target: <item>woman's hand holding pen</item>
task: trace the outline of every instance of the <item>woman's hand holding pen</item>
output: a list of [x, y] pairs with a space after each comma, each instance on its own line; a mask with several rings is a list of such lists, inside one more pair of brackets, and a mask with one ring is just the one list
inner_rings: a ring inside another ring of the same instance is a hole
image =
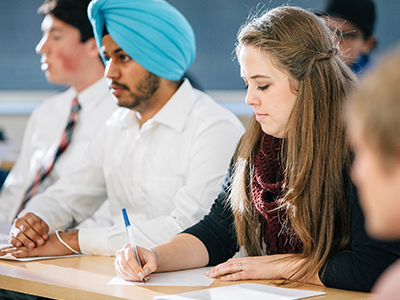
[[139, 263], [137, 262], [135, 254], [130, 244], [126, 244], [121, 250], [117, 251], [116, 256], [115, 262], [114, 262], [116, 271], [119, 276], [125, 280], [130, 281], [135, 281], [142, 280], [148, 281], [150, 278], [150, 274], [154, 272], [157, 268], [158, 258], [157, 254], [154, 249], [150, 249], [144, 248], [138, 246], [137, 249], [139, 257], [143, 267], [140, 267]]
[[32, 213], [28, 213], [20, 218], [15, 219], [12, 227], [10, 233], [8, 240], [13, 247], [18, 247], [25, 246], [31, 249], [45, 244], [46, 240], [48, 240], [48, 234], [49, 226], [39, 217]]

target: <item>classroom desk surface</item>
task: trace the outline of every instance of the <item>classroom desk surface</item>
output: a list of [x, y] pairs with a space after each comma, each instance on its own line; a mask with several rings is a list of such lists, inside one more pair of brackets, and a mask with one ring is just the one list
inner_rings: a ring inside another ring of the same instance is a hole
[[[64, 299], [132, 299], [149, 300], [158, 295], [182, 293], [206, 288], [204, 287], [178, 287], [156, 286], [134, 286], [130, 285], [120, 286], [107, 284], [115, 275], [113, 257], [86, 256], [84, 257], [77, 257], [24, 262], [0, 260], [0, 288], [25, 293], [51, 298]], [[311, 298], [316, 300], [365, 299], [369, 299], [370, 295], [366, 293], [354, 292], [320, 287], [312, 285], [307, 285], [300, 288], [303, 289], [326, 292], [326, 295]], [[209, 287], [216, 287], [242, 283], [244, 282], [223, 283], [219, 280], [215, 280]], [[248, 281], [250, 282], [274, 285], [272, 281], [263, 280], [261, 281]]]

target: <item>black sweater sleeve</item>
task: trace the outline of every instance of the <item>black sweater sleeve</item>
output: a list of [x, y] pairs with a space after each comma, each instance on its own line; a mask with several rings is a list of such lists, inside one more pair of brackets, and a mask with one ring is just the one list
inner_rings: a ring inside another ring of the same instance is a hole
[[201, 221], [182, 232], [193, 235], [200, 239], [207, 249], [209, 257], [208, 267], [224, 262], [235, 254], [238, 250], [235, 231], [233, 226], [234, 220], [230, 206], [226, 204], [226, 201], [230, 185], [230, 175], [232, 170], [229, 169], [220, 193], [214, 202], [208, 214]]
[[366, 232], [364, 224], [364, 216], [360, 206], [356, 189], [349, 180], [348, 186], [346, 189], [348, 202], [350, 210], [351, 236], [351, 241], [350, 248], [346, 251], [336, 253], [332, 257], [326, 264], [326, 269], [322, 268], [319, 273], [322, 282], [328, 287], [369, 292], [379, 276], [387, 267], [400, 257], [400, 242], [383, 242], [372, 239]]
[[[360, 291], [369, 292], [377, 279], [387, 267], [400, 257], [400, 242], [383, 242], [375, 240], [368, 236], [365, 230], [363, 213], [360, 207], [357, 192], [355, 187], [350, 180], [346, 180], [347, 184], [346, 189], [346, 195], [350, 211], [351, 237], [351, 242], [348, 250], [334, 254], [331, 258], [319, 272], [320, 277], [325, 286], [335, 288]], [[210, 212], [198, 223], [184, 231], [195, 236], [201, 240], [206, 247], [209, 255], [209, 261], [208, 265], [215, 265], [223, 262], [232, 257], [238, 250], [236, 237], [233, 225], [234, 220], [230, 207], [225, 202], [229, 192], [229, 188], [230, 184], [229, 180], [232, 170], [230, 170], [222, 186], [222, 190], [212, 206]]]

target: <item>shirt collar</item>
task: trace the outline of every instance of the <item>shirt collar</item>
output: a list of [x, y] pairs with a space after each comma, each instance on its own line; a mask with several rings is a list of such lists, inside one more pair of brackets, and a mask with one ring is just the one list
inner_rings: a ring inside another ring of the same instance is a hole
[[[142, 125], [142, 128], [146, 128], [148, 126], [152, 123], [158, 123], [172, 128], [177, 131], [182, 131], [185, 125], [187, 117], [189, 114], [195, 101], [195, 92], [188, 79], [185, 79], [179, 88], [163, 107], [150, 119], [146, 123]], [[121, 120], [126, 126], [131, 127], [137, 126], [139, 122], [135, 111], [127, 109], [123, 109], [126, 110], [121, 116]]]
[[172, 128], [177, 131], [182, 131], [186, 122], [186, 120], [194, 104], [195, 100], [195, 92], [188, 79], [185, 79], [179, 88], [166, 104], [159, 110], [151, 120], [158, 123], [163, 124]]
[[107, 82], [105, 77], [103, 77], [96, 81], [96, 82], [85, 89], [77, 95], [78, 101], [82, 109], [94, 109], [94, 108], [99, 106], [100, 104], [109, 94], [110, 93]]

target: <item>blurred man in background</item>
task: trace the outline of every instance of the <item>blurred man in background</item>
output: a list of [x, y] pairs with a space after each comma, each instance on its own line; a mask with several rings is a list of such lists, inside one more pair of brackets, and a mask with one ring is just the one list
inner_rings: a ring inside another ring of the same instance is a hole
[[[90, 140], [96, 135], [106, 121], [118, 107], [109, 91], [107, 82], [104, 76], [105, 69], [97, 48], [91, 25], [87, 16], [87, 7], [90, 0], [47, 0], [37, 11], [44, 16], [41, 28], [43, 36], [36, 48], [37, 53], [41, 55], [42, 68], [49, 82], [62, 85], [68, 85], [68, 89], [44, 101], [30, 116], [24, 135], [20, 156], [8, 176], [0, 193], [0, 222], [11, 224], [18, 213], [33, 196], [43, 192], [57, 181], [60, 177], [73, 171], [84, 162], [84, 153]], [[69, 139], [63, 140], [64, 135]]]
[[370, 52], [376, 47], [377, 41], [373, 34], [376, 20], [376, 14], [375, 5], [372, 0], [328, 0], [324, 2], [322, 11], [317, 11], [317, 15], [322, 16], [326, 21], [333, 34], [334, 43], [339, 45], [341, 58], [346, 62], [358, 76], [370, 65]]

